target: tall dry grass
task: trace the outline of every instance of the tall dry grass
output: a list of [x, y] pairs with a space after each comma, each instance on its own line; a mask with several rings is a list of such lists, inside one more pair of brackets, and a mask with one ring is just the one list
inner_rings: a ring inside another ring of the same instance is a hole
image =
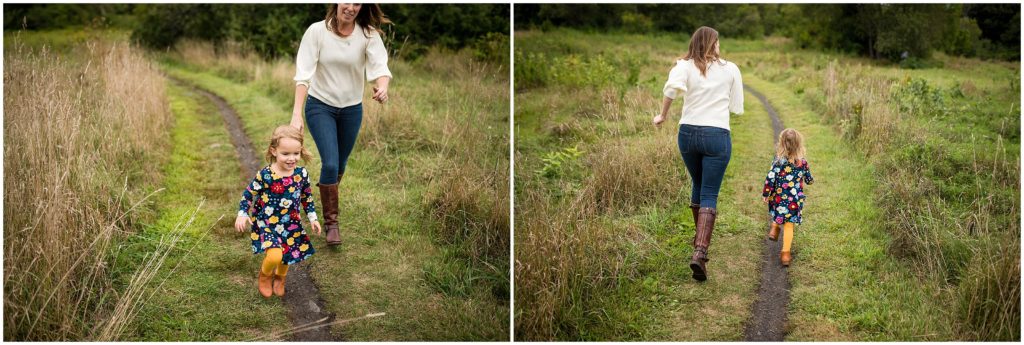
[[[870, 66], [840, 64], [833, 60], [821, 73], [821, 96], [810, 90], [806, 96], [847, 138], [865, 152], [880, 169], [881, 208], [885, 209], [887, 230], [893, 239], [888, 252], [910, 261], [920, 277], [956, 291], [955, 310], [951, 311], [960, 322], [957, 326], [961, 333], [975, 340], [1020, 340], [1019, 202], [1020, 157], [1007, 150], [1002, 134], [1006, 129], [977, 136], [996, 136], [989, 142], [975, 141], [973, 134], [969, 145], [936, 132], [934, 121], [951, 121], [942, 117], [945, 112], [956, 112], [948, 104], [963, 104], [966, 100], [955, 99], [955, 92], [946, 92], [922, 80], [907, 78], [902, 80], [869, 72]], [[967, 81], [960, 84], [961, 97], [977, 92], [973, 83]], [[970, 186], [965, 192], [953, 193], [951, 184]]]
[[[120, 42], [94, 41], [74, 48], [69, 55], [59, 55], [44, 47], [38, 50], [27, 48], [16, 36], [4, 52], [4, 158], [5, 166], [4, 249], [4, 340], [64, 340], [117, 339], [123, 326], [131, 320], [131, 313], [108, 314], [112, 304], [136, 304], [140, 294], [123, 295], [110, 280], [110, 254], [127, 235], [134, 232], [138, 218], [145, 215], [145, 200], [159, 176], [152, 164], [165, 150], [170, 114], [164, 94], [164, 82], [157, 70], [134, 48]], [[132, 284], [135, 288], [148, 284], [152, 277], [139, 276]]]

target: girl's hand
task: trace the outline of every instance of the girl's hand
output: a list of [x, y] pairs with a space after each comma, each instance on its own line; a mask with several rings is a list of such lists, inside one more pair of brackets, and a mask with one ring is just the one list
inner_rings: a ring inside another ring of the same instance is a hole
[[659, 114], [654, 117], [652, 121], [654, 125], [658, 126], [665, 121], [665, 116], [661, 114]]
[[388, 87], [386, 86], [373, 87], [373, 96], [372, 98], [382, 104], [388, 100]]
[[763, 202], [768, 203], [769, 201], [769, 197], [763, 197]]
[[321, 226], [319, 222], [317, 221], [310, 222], [312, 227], [314, 231], [315, 229], [316, 234], [319, 235], [321, 234]]
[[253, 224], [250, 218], [245, 216], [240, 216], [236, 218], [235, 225], [235, 229], [239, 232], [244, 232], [247, 228], [247, 223], [250, 227]]

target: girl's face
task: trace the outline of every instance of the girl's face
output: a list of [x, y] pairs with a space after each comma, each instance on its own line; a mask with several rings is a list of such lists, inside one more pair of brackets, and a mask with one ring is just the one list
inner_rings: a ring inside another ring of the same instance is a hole
[[270, 151], [275, 158], [275, 164], [277, 164], [279, 168], [283, 168], [283, 170], [290, 171], [295, 169], [298, 161], [301, 157], [302, 145], [296, 140], [289, 138], [281, 138], [278, 143], [278, 146]]
[[356, 17], [361, 9], [361, 3], [339, 3], [337, 6], [338, 13], [336, 15], [340, 23], [345, 24], [349, 24], [353, 23]]

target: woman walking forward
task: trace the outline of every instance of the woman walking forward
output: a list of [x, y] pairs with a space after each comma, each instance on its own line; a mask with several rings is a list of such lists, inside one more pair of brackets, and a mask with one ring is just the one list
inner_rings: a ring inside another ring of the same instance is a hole
[[691, 38], [688, 51], [673, 67], [663, 90], [664, 96], [661, 112], [652, 121], [657, 125], [665, 121], [673, 100], [682, 95], [684, 102], [677, 140], [679, 150], [692, 182], [690, 206], [696, 227], [693, 244], [694, 250], [690, 264], [694, 279], [704, 282], [707, 278], [708, 249], [717, 214], [717, 199], [725, 171], [731, 156], [730, 113], [743, 114], [743, 91], [741, 75], [737, 65], [720, 58], [718, 32], [712, 28], [702, 26], [695, 31]]
[[344, 174], [347, 160], [354, 147], [362, 119], [362, 97], [367, 80], [375, 83], [373, 99], [381, 103], [388, 101], [388, 88], [391, 77], [387, 64], [389, 58], [381, 37], [381, 25], [390, 23], [376, 4], [331, 4], [325, 20], [310, 25], [302, 38], [296, 59], [295, 96], [291, 125], [301, 130], [303, 109], [310, 132], [316, 144], [322, 163], [318, 185], [323, 205], [327, 241], [328, 245], [339, 245], [341, 240], [338, 224], [338, 185]]

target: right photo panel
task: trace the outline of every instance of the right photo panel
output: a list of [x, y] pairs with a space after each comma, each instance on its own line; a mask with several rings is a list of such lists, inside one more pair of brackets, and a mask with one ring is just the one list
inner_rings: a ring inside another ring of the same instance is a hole
[[1020, 341], [1021, 4], [515, 4], [514, 9], [514, 340], [528, 341]]

